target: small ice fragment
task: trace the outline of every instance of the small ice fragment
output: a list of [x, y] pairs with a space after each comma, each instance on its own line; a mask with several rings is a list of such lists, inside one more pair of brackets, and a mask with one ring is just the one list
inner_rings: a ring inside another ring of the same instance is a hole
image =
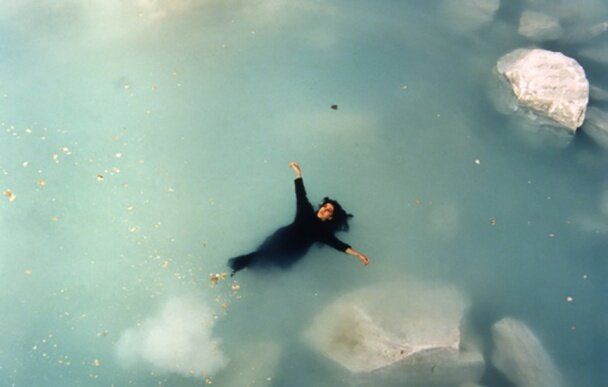
[[23, 168], [24, 167], [27, 167], [29, 165], [29, 161], [26, 161], [22, 163]]
[[32, 270], [30, 269], [26, 269], [25, 271], [24, 269], [24, 274], [30, 276], [28, 275], [32, 275]]
[[481, 160], [477, 159], [473, 162], [475, 162], [475, 164], [480, 165], [480, 161]]
[[99, 367], [101, 363], [100, 362], [98, 359], [96, 359], [93, 361], [93, 365], [96, 367]]
[[583, 274], [582, 278], [583, 276], [583, 279], [587, 279], [588, 277], [588, 275], [587, 274]]
[[567, 296], [566, 299], [567, 302], [573, 302], [573, 297], [571, 296]]
[[117, 158], [121, 158], [122, 157], [122, 153], [116, 153], [115, 156]]

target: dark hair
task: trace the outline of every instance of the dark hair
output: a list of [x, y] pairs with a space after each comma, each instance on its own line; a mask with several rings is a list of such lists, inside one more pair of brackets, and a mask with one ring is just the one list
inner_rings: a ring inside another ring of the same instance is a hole
[[322, 203], [321, 203], [320, 207], [328, 203], [332, 204], [334, 208], [333, 214], [331, 220], [327, 221], [329, 226], [331, 227], [334, 232], [339, 231], [348, 231], [349, 227], [348, 220], [354, 216], [354, 215], [347, 213], [338, 202], [325, 196]]

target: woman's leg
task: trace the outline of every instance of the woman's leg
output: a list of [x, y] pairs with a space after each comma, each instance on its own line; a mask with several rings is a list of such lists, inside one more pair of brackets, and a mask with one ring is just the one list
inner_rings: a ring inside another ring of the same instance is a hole
[[228, 264], [231, 269], [231, 277], [237, 272], [252, 264], [255, 258], [258, 254], [258, 252], [255, 252], [243, 255], [229, 259]]

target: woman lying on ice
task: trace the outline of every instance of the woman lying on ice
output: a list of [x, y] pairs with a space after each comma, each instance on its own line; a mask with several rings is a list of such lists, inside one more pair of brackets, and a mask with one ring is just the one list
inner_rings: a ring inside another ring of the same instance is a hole
[[295, 218], [292, 223], [279, 229], [266, 239], [257, 250], [251, 253], [232, 258], [227, 262], [232, 271], [231, 275], [247, 267], [277, 266], [283, 268], [287, 268], [304, 256], [311, 246], [316, 242], [323, 243], [357, 258], [366, 266], [369, 262], [369, 258], [333, 236], [336, 231], [348, 231], [348, 219], [353, 216], [347, 213], [338, 202], [326, 197], [316, 211], [308, 199], [305, 190], [300, 167], [296, 162], [291, 162], [290, 166], [296, 174], [295, 187], [297, 206]]

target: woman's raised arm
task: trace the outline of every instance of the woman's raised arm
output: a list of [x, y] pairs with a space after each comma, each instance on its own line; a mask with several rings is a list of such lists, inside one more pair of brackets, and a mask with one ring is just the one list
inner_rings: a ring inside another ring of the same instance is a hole
[[290, 162], [289, 166], [293, 169], [296, 174], [296, 178], [301, 178], [302, 176], [300, 167], [298, 163], [293, 161], [291, 162]]

